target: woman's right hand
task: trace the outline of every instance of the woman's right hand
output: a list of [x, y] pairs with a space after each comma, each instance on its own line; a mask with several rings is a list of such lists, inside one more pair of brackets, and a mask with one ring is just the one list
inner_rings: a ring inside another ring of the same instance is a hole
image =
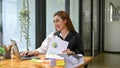
[[35, 55], [39, 55], [39, 52], [35, 50], [34, 51], [30, 51], [22, 52], [21, 55], [22, 56], [30, 55], [29, 56]]
[[30, 51], [24, 51], [26, 52], [22, 52], [20, 55], [20, 56], [24, 56], [29, 55]]

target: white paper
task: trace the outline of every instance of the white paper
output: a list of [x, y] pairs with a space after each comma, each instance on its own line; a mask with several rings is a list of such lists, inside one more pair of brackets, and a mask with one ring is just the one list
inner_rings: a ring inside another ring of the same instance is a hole
[[84, 59], [83, 55], [79, 54], [75, 54], [77, 55], [73, 55], [66, 57], [64, 57], [65, 62], [66, 64], [64, 68], [78, 68], [78, 66], [84, 63]]
[[51, 38], [48, 45], [49, 45], [49, 47], [47, 51], [46, 57], [44, 58], [48, 58], [59, 59], [64, 59], [64, 58], [56, 54], [62, 54], [62, 53], [66, 48], [67, 50], [68, 42], [63, 40], [62, 40], [56, 36], [52, 38]]

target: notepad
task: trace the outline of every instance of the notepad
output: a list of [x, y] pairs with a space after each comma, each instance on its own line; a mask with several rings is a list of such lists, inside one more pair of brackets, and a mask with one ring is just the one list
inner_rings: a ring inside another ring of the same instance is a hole
[[56, 66], [64, 66], [65, 64], [64, 60], [56, 60]]

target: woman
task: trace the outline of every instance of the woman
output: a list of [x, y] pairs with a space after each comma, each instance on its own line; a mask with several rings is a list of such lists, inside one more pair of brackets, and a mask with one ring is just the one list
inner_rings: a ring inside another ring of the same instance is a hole
[[47, 45], [49, 40], [51, 40], [49, 39], [55, 36], [55, 35], [62, 39], [63, 40], [69, 42], [67, 49], [63, 51], [63, 53], [72, 54], [80, 54], [84, 55], [84, 49], [82, 44], [82, 40], [80, 36], [75, 30], [73, 26], [70, 18], [68, 14], [64, 11], [59, 11], [55, 13], [54, 16], [54, 24], [56, 31], [49, 34], [43, 42], [41, 46], [42, 47], [40, 47], [37, 49], [33, 51], [23, 52], [22, 55], [37, 55], [42, 53], [46, 53], [49, 45]]

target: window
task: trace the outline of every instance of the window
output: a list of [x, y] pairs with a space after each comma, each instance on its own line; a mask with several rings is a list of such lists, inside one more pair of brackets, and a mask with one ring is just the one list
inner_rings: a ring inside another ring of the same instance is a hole
[[46, 0], [47, 4], [46, 2], [47, 7], [46, 5], [47, 9], [46, 7], [46, 16], [47, 20], [46, 23], [47, 21], [46, 26], [46, 35], [47, 33], [46, 37], [50, 32], [55, 31], [53, 21], [53, 17], [54, 13], [60, 10], [65, 10], [65, 0]]
[[[3, 0], [2, 4], [3, 2], [2, 9], [2, 14], [3, 18], [2, 16], [3, 24], [2, 22], [3, 30], [3, 44], [8, 45], [11, 43], [10, 40], [11, 39], [17, 40], [16, 41], [17, 43], [20, 51], [22, 51], [26, 49], [26, 45], [25, 47], [24, 42], [20, 42], [20, 25], [18, 17], [19, 17], [19, 12], [22, 2], [22, 0]], [[32, 3], [29, 5], [30, 15], [30, 24], [31, 22], [30, 29], [30, 41], [32, 41], [31, 43], [30, 50], [36, 49], [35, 48], [35, 0], [29, 0], [29, 3]]]
[[2, 0], [0, 0], [0, 47], [2, 44]]

